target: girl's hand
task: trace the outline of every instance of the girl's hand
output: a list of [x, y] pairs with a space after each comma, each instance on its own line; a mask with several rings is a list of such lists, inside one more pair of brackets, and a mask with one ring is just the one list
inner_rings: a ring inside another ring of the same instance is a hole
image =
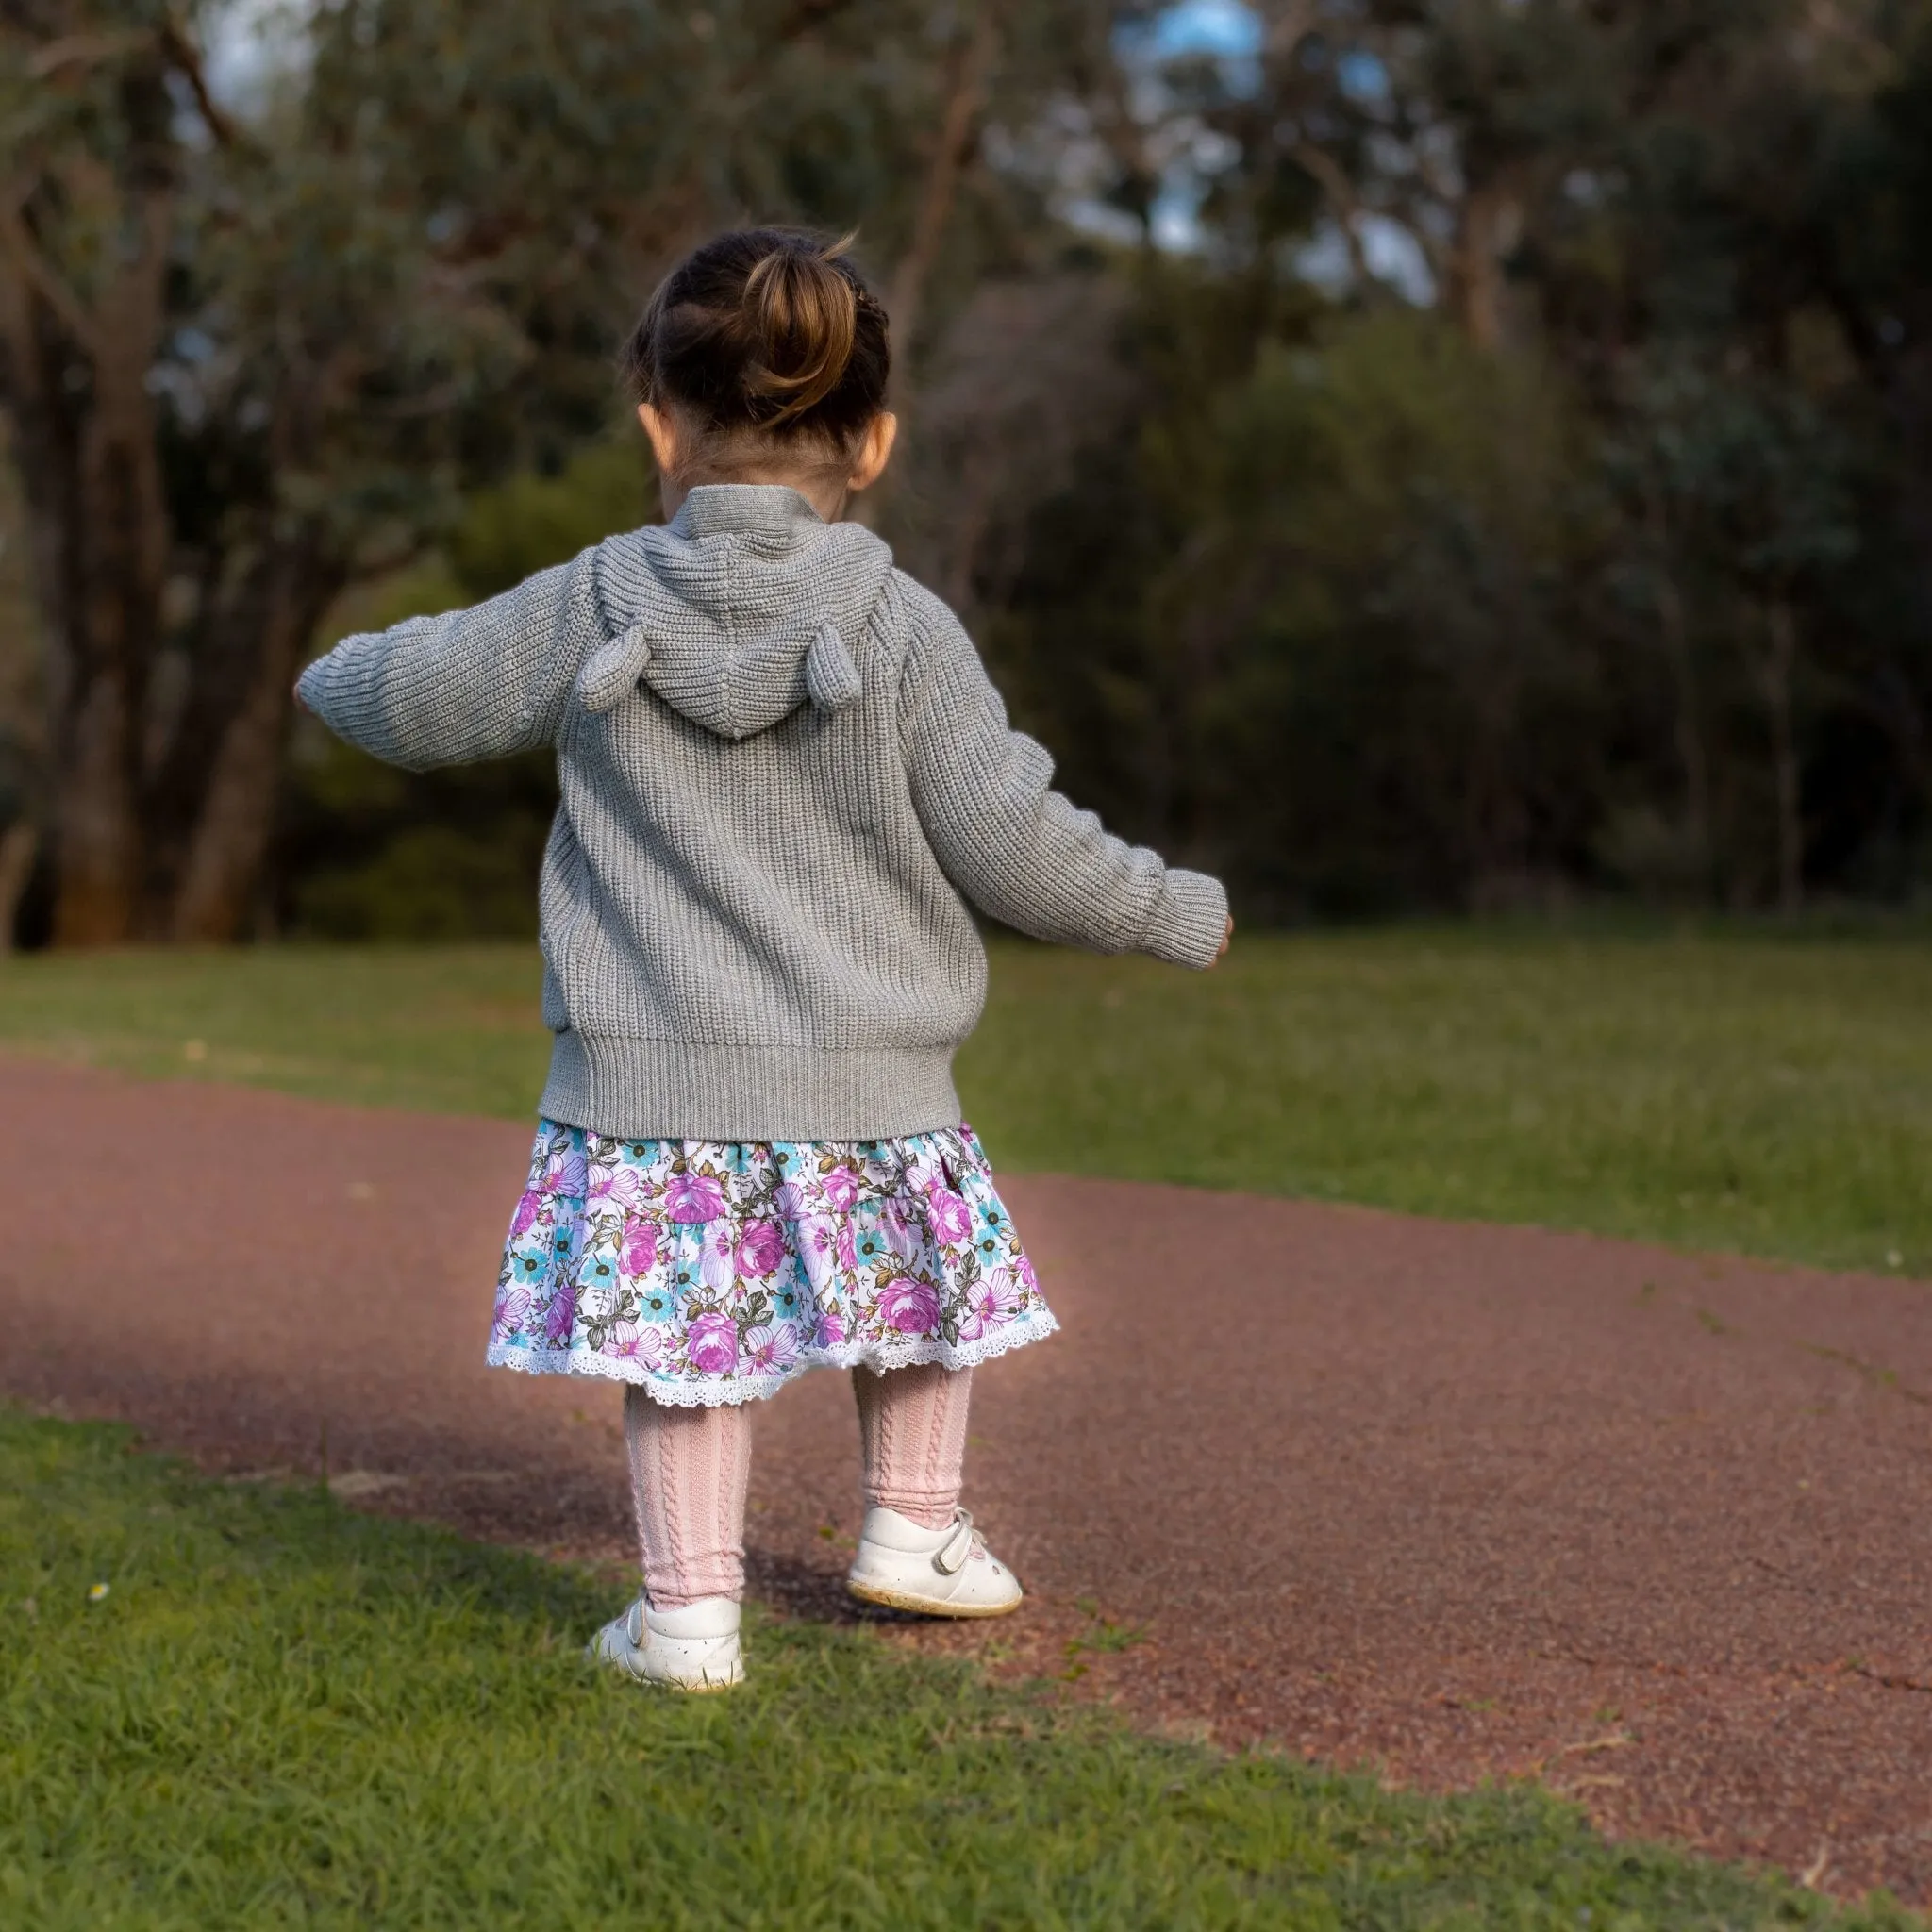
[[1218, 963], [1220, 959], [1225, 957], [1228, 951], [1235, 927], [1231, 915], [1226, 921], [1224, 936], [1216, 955], [1214, 963]]

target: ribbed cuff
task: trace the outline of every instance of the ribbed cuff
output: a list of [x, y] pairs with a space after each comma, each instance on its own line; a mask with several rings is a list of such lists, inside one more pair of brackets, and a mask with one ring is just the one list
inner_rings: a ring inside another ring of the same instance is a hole
[[1202, 970], [1215, 963], [1226, 927], [1228, 908], [1225, 891], [1220, 881], [1208, 875], [1182, 869], [1169, 869], [1165, 874], [1141, 941], [1141, 949], [1168, 962]]
[[326, 655], [312, 661], [301, 674], [296, 686], [302, 700], [311, 713], [333, 731], [338, 729], [330, 714], [327, 668], [330, 658]]
[[717, 1045], [595, 1035], [567, 1029], [557, 1034], [541, 1111], [547, 1119], [623, 1139], [675, 1139], [732, 1141], [858, 1141], [894, 1138], [959, 1125], [962, 1112], [951, 1077], [951, 1051], [927, 1048], [835, 1052], [785, 1046]]

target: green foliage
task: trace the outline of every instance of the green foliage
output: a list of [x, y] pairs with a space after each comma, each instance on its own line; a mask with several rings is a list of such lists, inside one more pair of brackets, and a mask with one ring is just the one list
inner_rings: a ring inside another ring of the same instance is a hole
[[1219, 401], [1221, 463], [1206, 489], [1194, 547], [1201, 561], [1162, 587], [1173, 608], [1234, 644], [1203, 763], [1224, 778], [1214, 820], [1242, 825], [1243, 878], [1265, 905], [1332, 911], [1373, 909], [1379, 903], [1507, 895], [1521, 880], [1574, 864], [1578, 828], [1564, 806], [1589, 784], [1594, 721], [1582, 708], [1591, 671], [1568, 645], [1563, 586], [1583, 544], [1571, 491], [1574, 441], [1563, 388], [1529, 357], [1504, 361], [1479, 352], [1441, 317], [1386, 312], [1334, 330], [1307, 350], [1266, 344], [1249, 380]]
[[449, 568], [467, 598], [481, 599], [509, 588], [534, 573], [566, 559], [615, 531], [630, 529], [656, 518], [655, 478], [641, 433], [626, 423], [617, 437], [584, 447], [555, 476], [525, 472], [471, 500], [448, 544]]
[[[480, 937], [535, 937], [534, 880], [541, 858], [541, 831], [528, 815], [500, 812], [491, 830], [480, 833], [472, 818], [461, 826], [424, 822], [418, 801], [411, 798], [397, 816], [399, 826], [366, 865], [320, 872], [303, 881], [296, 901], [296, 918], [303, 930], [332, 939], [443, 941]], [[439, 801], [460, 808], [481, 787], [445, 788]]]
[[1600, 712], [1591, 710], [1593, 671], [1572, 630], [1569, 585], [1592, 539], [1576, 480], [1577, 413], [1560, 379], [1529, 357], [1504, 360], [1479, 351], [1440, 315], [1387, 310], [1314, 326], [1291, 313], [1252, 344], [1245, 364], [1139, 350], [1150, 381], [1134, 444], [1084, 473], [1043, 518], [1036, 562], [991, 635], [997, 654], [1018, 669], [1025, 716], [1062, 755], [1068, 787], [1139, 835], [1226, 870], [1252, 914], [1344, 914], [1513, 892], [1524, 879], [1574, 868], [1583, 857]]
[[[534, 935], [536, 882], [556, 793], [553, 760], [544, 753], [484, 767], [409, 774], [381, 765], [305, 720], [288, 770], [279, 855], [286, 924], [301, 934], [341, 940], [440, 940]], [[626, 426], [617, 436], [583, 447], [554, 476], [524, 472], [470, 497], [443, 552], [425, 562], [365, 588], [338, 612], [336, 633], [379, 627], [487, 598], [616, 531], [648, 521], [655, 491], [641, 435]]]
[[961, 1666], [908, 1659], [866, 1634], [752, 1618], [749, 1685], [725, 1698], [653, 1694], [584, 1663], [581, 1644], [622, 1598], [583, 1574], [412, 1525], [355, 1516], [319, 1491], [214, 1484], [135, 1450], [126, 1431], [0, 1414], [0, 1560], [8, 1639], [0, 1687], [0, 1913], [19, 1928], [332, 1926], [840, 1926], [1539, 1927], [1907, 1927], [1907, 1915], [1881, 1903], [1844, 1912], [1785, 1883], [1641, 1845], [1605, 1845], [1570, 1808], [1522, 1786], [1445, 1800], [1401, 1793], [1266, 1754], [1237, 1757], [1136, 1736], [1104, 1714], [988, 1686]]
[[[1922, 8], [1857, 5], [1824, 15], [1784, 0], [1697, 10], [1458, 2], [1284, 11], [1253, 61], [1152, 63], [1174, 116], [1200, 115], [1223, 137], [1201, 207], [1205, 243], [1195, 271], [1137, 272], [1117, 352], [1134, 379], [1130, 403], [1091, 427], [1073, 481], [1031, 519], [1021, 567], [982, 573], [988, 639], [1071, 784], [1137, 835], [1223, 866], [1250, 915], [1283, 917], [1553, 900], [1580, 891], [1793, 908], [1807, 889], [1910, 897], [1932, 890], [1932, 309], [1914, 187], [1932, 177], [1932, 28]], [[1323, 231], [1334, 310], [1319, 321], [1287, 300]], [[1374, 272], [1371, 241], [1408, 238], [1407, 306]]]
[[[1932, 953], [1924, 937], [1622, 936], [1482, 926], [1239, 941], [1225, 963], [1206, 976], [998, 941], [986, 1019], [958, 1059], [966, 1109], [1000, 1165], [1311, 1196], [1457, 1217], [1537, 1223], [1867, 1269], [1932, 1273], [1932, 1014], [1923, 994]], [[242, 957], [151, 953], [19, 959], [0, 969], [0, 1041], [151, 1074], [258, 1082], [321, 1097], [528, 1119], [547, 1064], [533, 947], [432, 949], [275, 948]]]

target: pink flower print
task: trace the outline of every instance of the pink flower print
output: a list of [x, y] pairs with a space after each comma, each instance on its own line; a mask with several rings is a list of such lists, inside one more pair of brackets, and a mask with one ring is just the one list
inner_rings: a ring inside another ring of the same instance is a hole
[[814, 1346], [821, 1349], [835, 1349], [843, 1345], [847, 1339], [847, 1327], [842, 1314], [837, 1308], [824, 1308], [820, 1314], [814, 1335]]
[[627, 1213], [636, 1208], [642, 1191], [642, 1178], [636, 1169], [621, 1163], [609, 1166], [600, 1164], [591, 1173], [587, 1200], [587, 1208], [610, 1207]]
[[763, 1277], [771, 1275], [784, 1260], [786, 1250], [781, 1231], [774, 1222], [753, 1222], [745, 1229], [738, 1247], [738, 1262], [741, 1273], [746, 1275]]
[[575, 1285], [566, 1285], [551, 1300], [545, 1314], [544, 1329], [546, 1340], [555, 1347], [568, 1342], [575, 1321], [576, 1297]]
[[965, 1242], [971, 1235], [971, 1215], [966, 1203], [960, 1195], [943, 1187], [935, 1187], [927, 1196], [930, 1223], [934, 1233], [941, 1241], [955, 1245]]
[[878, 1317], [887, 1327], [903, 1334], [924, 1334], [938, 1327], [941, 1312], [938, 1292], [932, 1284], [917, 1277], [902, 1276], [888, 1283], [880, 1291], [876, 1306]]
[[848, 1272], [856, 1273], [858, 1265], [852, 1226], [848, 1222], [838, 1225], [835, 1241], [835, 1253], [840, 1265]]
[[1033, 1265], [1028, 1257], [1023, 1253], [1016, 1257], [1015, 1267], [1018, 1278], [1023, 1285], [1028, 1296], [1037, 1296], [1040, 1291], [1038, 1280]]
[[807, 1280], [815, 1294], [822, 1293], [829, 1285], [833, 1273], [833, 1256], [834, 1237], [830, 1224], [823, 1219], [815, 1219], [801, 1225], [798, 1251]]
[[627, 1223], [625, 1233], [622, 1259], [623, 1272], [628, 1276], [637, 1277], [648, 1274], [656, 1264], [658, 1257], [658, 1230], [655, 1224], [643, 1219]]
[[731, 1372], [738, 1357], [738, 1336], [735, 1324], [722, 1313], [707, 1313], [693, 1318], [687, 1330], [687, 1352], [692, 1368], [703, 1374], [723, 1374]]
[[701, 1283], [714, 1293], [721, 1295], [731, 1288], [736, 1278], [736, 1253], [728, 1227], [719, 1226], [714, 1236], [708, 1235], [702, 1245], [699, 1273]]
[[796, 1330], [789, 1322], [751, 1328], [743, 1338], [738, 1360], [739, 1371], [745, 1374], [773, 1374], [791, 1365], [797, 1358]]
[[897, 1203], [888, 1201], [880, 1212], [880, 1226], [892, 1252], [903, 1261], [910, 1261], [918, 1252], [919, 1242], [907, 1217]]
[[513, 1241], [525, 1235], [538, 1219], [543, 1208], [542, 1194], [535, 1190], [526, 1190], [521, 1196], [514, 1214], [508, 1239]]
[[1011, 1319], [1022, 1307], [1023, 1293], [1010, 1271], [999, 1269], [981, 1278], [969, 1291], [966, 1298], [967, 1311], [960, 1331], [963, 1339], [978, 1340]]
[[823, 1187], [827, 1205], [837, 1213], [846, 1213], [857, 1201], [858, 1191], [858, 1176], [849, 1169], [841, 1166], [835, 1168], [824, 1177]]
[[805, 1189], [799, 1182], [788, 1181], [781, 1184], [774, 1193], [774, 1209], [784, 1219], [795, 1221], [808, 1211], [808, 1196]]
[[660, 1330], [650, 1327], [641, 1328], [628, 1322], [620, 1322], [611, 1328], [602, 1351], [605, 1355], [618, 1361], [648, 1369], [658, 1368], [661, 1357], [662, 1338]]
[[725, 1204], [723, 1191], [716, 1179], [689, 1170], [672, 1175], [667, 1192], [667, 1211], [671, 1221], [685, 1224], [706, 1224], [724, 1214]]
[[506, 1339], [519, 1328], [531, 1305], [531, 1295], [523, 1288], [509, 1288], [500, 1292], [495, 1310], [492, 1332], [493, 1339], [500, 1340]]
[[581, 1196], [586, 1192], [588, 1177], [588, 1164], [582, 1152], [566, 1151], [551, 1157], [540, 1185], [544, 1193]]

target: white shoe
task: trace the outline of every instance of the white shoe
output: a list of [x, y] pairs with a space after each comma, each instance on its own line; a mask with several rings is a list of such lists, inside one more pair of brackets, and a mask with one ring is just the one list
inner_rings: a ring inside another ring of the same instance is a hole
[[1024, 1594], [1016, 1576], [991, 1554], [967, 1511], [958, 1509], [952, 1525], [931, 1530], [891, 1509], [880, 1507], [867, 1509], [858, 1551], [847, 1579], [848, 1592], [864, 1601], [904, 1610], [952, 1618], [991, 1617], [1016, 1610]]
[[741, 1605], [728, 1597], [709, 1597], [676, 1608], [658, 1609], [640, 1598], [623, 1616], [603, 1627], [586, 1652], [592, 1660], [614, 1664], [641, 1681], [665, 1684], [694, 1692], [719, 1691], [743, 1682], [744, 1674], [740, 1638]]

